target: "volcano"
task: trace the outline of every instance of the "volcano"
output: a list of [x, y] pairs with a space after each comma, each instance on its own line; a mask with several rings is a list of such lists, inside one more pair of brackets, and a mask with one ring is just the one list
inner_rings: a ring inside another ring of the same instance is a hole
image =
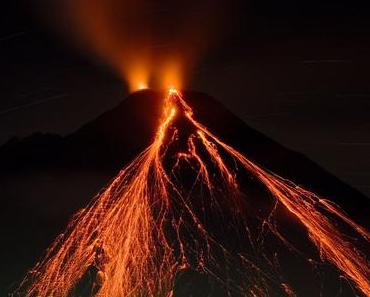
[[[369, 207], [368, 199], [344, 184], [304, 157], [283, 147], [247, 126], [215, 100], [204, 94], [171, 90], [165, 93], [145, 90], [133, 94], [120, 105], [68, 136], [35, 135], [21, 141], [12, 140], [0, 149], [0, 158], [3, 193], [6, 201], [2, 217], [4, 227], [2, 236], [11, 239], [2, 249], [8, 269], [1, 272], [8, 280], [19, 276], [63, 228], [71, 214], [80, 209], [66, 229], [48, 250], [45, 256], [29, 273], [17, 293], [22, 296], [289, 296], [334, 296], [353, 296], [370, 293], [369, 268], [366, 259], [369, 238], [366, 217]], [[6, 281], [3, 292], [14, 291], [14, 287]], [[89, 203], [89, 197], [105, 185], [104, 189]]]

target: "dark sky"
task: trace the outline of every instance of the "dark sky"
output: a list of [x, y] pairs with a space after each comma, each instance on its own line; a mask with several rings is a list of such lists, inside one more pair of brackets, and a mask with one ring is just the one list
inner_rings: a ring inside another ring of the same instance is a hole
[[[365, 1], [283, 1], [255, 0], [236, 2], [230, 13], [230, 29], [223, 39], [195, 68], [189, 88], [208, 93], [221, 101], [248, 124], [288, 147], [303, 153], [343, 180], [370, 196], [370, 87], [369, 80], [370, 58], [370, 10]], [[30, 0], [18, 1], [13, 0], [1, 4], [0, 31], [0, 143], [5, 143], [11, 136], [24, 137], [36, 131], [67, 134], [120, 102], [128, 93], [126, 85], [104, 62], [93, 59], [86, 53], [73, 47], [39, 19], [35, 12], [44, 8]], [[158, 17], [166, 17], [166, 13], [158, 10]]]

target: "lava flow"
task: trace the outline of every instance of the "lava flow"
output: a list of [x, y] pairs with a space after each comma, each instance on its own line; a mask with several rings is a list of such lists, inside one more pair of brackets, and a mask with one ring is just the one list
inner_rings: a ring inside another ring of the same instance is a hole
[[[176, 296], [175, 288], [178, 279], [184, 271], [198, 271], [213, 278], [233, 296], [270, 296], [275, 284], [287, 296], [295, 296], [294, 287], [281, 280], [248, 253], [235, 253], [229, 249], [227, 243], [209, 227], [212, 217], [219, 216], [234, 222], [229, 225], [242, 230], [250, 230], [242, 209], [243, 200], [249, 196], [243, 196], [239, 185], [237, 172], [243, 170], [253, 177], [270, 192], [275, 204], [281, 205], [307, 231], [307, 236], [317, 248], [323, 261], [329, 262], [365, 296], [370, 296], [370, 269], [365, 256], [357, 245], [357, 239], [344, 235], [338, 226], [339, 221], [368, 243], [370, 236], [369, 232], [357, 224], [330, 202], [261, 167], [222, 141], [194, 118], [193, 111], [178, 90], [170, 89], [164, 101], [163, 116], [152, 144], [123, 169], [106, 189], [94, 199], [90, 205], [76, 214], [64, 233], [60, 235], [48, 250], [45, 257], [31, 271], [21, 287], [26, 287], [25, 297], [74, 296], [88, 274], [92, 277], [92, 285], [88, 288], [89, 296], [120, 297], [147, 297]], [[186, 174], [193, 178], [190, 186], [185, 185], [178, 173], [181, 168], [186, 168]], [[270, 222], [273, 211], [264, 221], [274, 235], [279, 235]], [[251, 233], [246, 231], [244, 240], [253, 242]], [[238, 267], [236, 272], [230, 272], [233, 265]]]

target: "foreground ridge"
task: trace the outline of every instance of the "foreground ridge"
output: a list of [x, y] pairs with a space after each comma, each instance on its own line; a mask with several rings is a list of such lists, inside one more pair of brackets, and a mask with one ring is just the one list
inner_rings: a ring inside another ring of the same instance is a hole
[[[365, 255], [357, 245], [357, 240], [343, 234], [336, 222], [341, 221], [368, 245], [370, 236], [369, 232], [357, 224], [334, 204], [261, 167], [218, 138], [194, 118], [193, 111], [178, 90], [170, 89], [164, 101], [163, 115], [153, 142], [117, 175], [110, 185], [85, 208], [75, 215], [64, 233], [59, 236], [47, 251], [45, 256], [30, 272], [23, 282], [18, 294], [28, 297], [72, 296], [87, 275], [93, 275], [92, 285], [88, 289], [89, 296], [119, 297], [147, 297], [173, 296], [177, 278], [184, 271], [192, 269], [210, 276], [235, 295], [246, 296], [270, 296], [271, 290], [276, 290], [276, 285], [286, 296], [296, 296], [293, 288], [247, 253], [234, 253], [209, 230], [207, 223], [208, 212], [230, 214], [235, 225], [246, 231], [243, 234], [253, 248], [256, 241], [250, 232], [247, 220], [241, 210], [243, 199], [236, 172], [243, 169], [261, 183], [272, 195], [275, 205], [281, 205], [303, 226], [312, 242], [317, 248], [323, 261], [331, 262], [364, 296], [370, 296], [370, 270]], [[177, 172], [187, 164], [194, 177], [190, 190], [183, 186]], [[274, 209], [261, 223], [290, 248], [290, 243], [277, 231], [273, 222]], [[225, 267], [234, 265], [242, 262], [237, 272], [240, 282], [232, 281], [233, 277], [224, 274]], [[182, 128], [185, 124], [189, 127], [184, 137]], [[185, 139], [185, 149], [178, 144]], [[202, 203], [193, 201], [201, 196]]]

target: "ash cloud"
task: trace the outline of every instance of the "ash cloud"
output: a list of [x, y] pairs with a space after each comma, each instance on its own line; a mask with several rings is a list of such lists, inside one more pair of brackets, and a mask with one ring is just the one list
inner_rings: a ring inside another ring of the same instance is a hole
[[[213, 1], [209, 0], [191, 1], [172, 1], [164, 0], [150, 1], [138, 0], [134, 1], [116, 0], [62, 0], [49, 3], [48, 14], [44, 15], [50, 23], [76, 44], [86, 50], [103, 59], [117, 70], [127, 82], [132, 91], [141, 87], [152, 86], [166, 88], [170, 86], [183, 87], [193, 68], [206, 53], [221, 40], [227, 30], [230, 13], [232, 5], [227, 0]], [[50, 10], [55, 12], [50, 14]]]

